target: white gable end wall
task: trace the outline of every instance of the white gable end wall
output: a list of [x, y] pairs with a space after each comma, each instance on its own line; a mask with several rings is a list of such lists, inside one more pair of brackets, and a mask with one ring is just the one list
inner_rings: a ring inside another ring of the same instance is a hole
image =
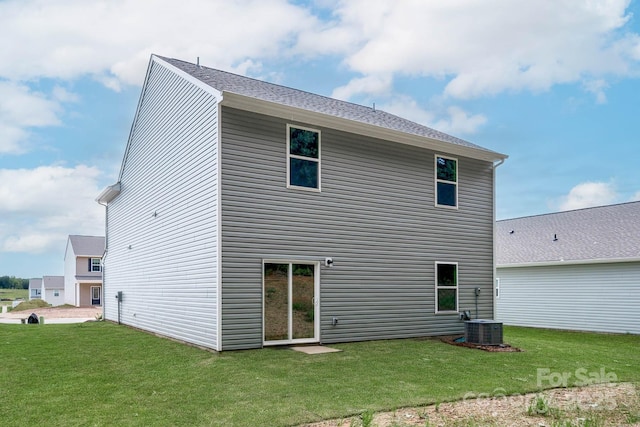
[[64, 266], [64, 303], [67, 304], [76, 306], [79, 304], [76, 300], [76, 257], [72, 245], [68, 239], [65, 253]]
[[506, 324], [521, 326], [620, 333], [640, 334], [640, 262], [627, 262], [623, 263], [583, 264], [548, 266], [498, 268], [496, 276], [499, 280], [499, 296], [496, 300], [496, 318]]
[[[217, 100], [214, 94], [180, 76], [159, 61], [151, 63], [133, 126], [120, 176], [121, 193], [108, 206], [108, 248], [104, 270], [104, 296], [105, 318], [202, 346], [218, 349], [217, 323], [218, 291], [218, 196], [217, 191], [218, 157]], [[116, 299], [117, 292], [122, 292], [122, 302]]]

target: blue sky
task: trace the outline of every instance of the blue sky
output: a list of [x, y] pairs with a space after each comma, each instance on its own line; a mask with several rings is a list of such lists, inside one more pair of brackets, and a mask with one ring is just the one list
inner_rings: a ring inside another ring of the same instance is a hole
[[22, 277], [62, 274], [66, 239], [69, 234], [104, 234], [104, 211], [94, 200], [104, 187], [116, 181], [149, 57], [153, 53], [195, 62], [198, 56], [202, 64], [274, 82], [383, 109], [510, 156], [497, 172], [497, 218], [503, 219], [640, 199], [640, 119], [640, 6], [638, 1], [618, 0], [463, 0], [444, 2], [437, 0], [327, 0], [305, 1], [267, 0], [157, 0], [153, 6], [134, 0], [0, 0], [0, 274]]

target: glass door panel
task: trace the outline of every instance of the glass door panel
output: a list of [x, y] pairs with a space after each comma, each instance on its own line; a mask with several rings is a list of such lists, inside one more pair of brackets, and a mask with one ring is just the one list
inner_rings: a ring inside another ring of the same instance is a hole
[[264, 287], [263, 291], [264, 299], [264, 341], [277, 341], [289, 339], [289, 264], [278, 264], [264, 263], [263, 277]]
[[277, 262], [273, 261], [263, 263], [263, 301], [264, 343], [274, 345], [317, 342], [319, 333], [318, 316], [319, 309], [317, 302], [319, 288], [318, 263], [286, 262]]
[[101, 305], [101, 287], [91, 287], [90, 292], [91, 290], [91, 304], [94, 305]]
[[292, 264], [292, 308], [291, 312], [292, 318], [292, 339], [313, 338], [315, 334], [315, 307], [314, 303], [315, 288], [314, 265], [302, 264]]

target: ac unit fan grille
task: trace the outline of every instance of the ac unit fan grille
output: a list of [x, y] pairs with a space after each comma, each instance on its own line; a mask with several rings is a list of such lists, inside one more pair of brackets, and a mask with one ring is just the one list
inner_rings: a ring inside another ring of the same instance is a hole
[[486, 345], [499, 345], [503, 343], [503, 332], [502, 323], [493, 321], [483, 320], [473, 320], [465, 322], [465, 341], [473, 344]]

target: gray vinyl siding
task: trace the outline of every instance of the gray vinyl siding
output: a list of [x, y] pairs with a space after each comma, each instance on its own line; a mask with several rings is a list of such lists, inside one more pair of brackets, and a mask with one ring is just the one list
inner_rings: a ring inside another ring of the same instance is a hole
[[121, 321], [125, 324], [206, 347], [217, 348], [217, 282], [218, 278], [217, 189], [217, 101], [215, 96], [156, 63], [152, 62], [134, 123], [120, 179], [122, 193], [108, 205], [108, 236], [104, 286], [105, 318], [118, 321], [117, 292], [122, 290]]
[[634, 261], [628, 263], [595, 264], [534, 267], [500, 268], [496, 271], [500, 284], [500, 295], [496, 302], [496, 318], [506, 324], [524, 326], [576, 330], [640, 334], [640, 263]]
[[[316, 126], [312, 123], [299, 123], [223, 107], [221, 116], [222, 266], [222, 329], [223, 349], [255, 348], [262, 345], [262, 259], [323, 261], [325, 257], [333, 257], [334, 267], [320, 267], [320, 340], [324, 343], [462, 333], [463, 325], [457, 314], [435, 314], [435, 261], [457, 262], [459, 267], [459, 309], [475, 312], [474, 287], [483, 288], [478, 303], [481, 318], [493, 318], [493, 169], [491, 163], [457, 156], [459, 173], [459, 210], [436, 208], [434, 202], [434, 151], [359, 136]], [[286, 188], [286, 123], [321, 129], [321, 193]], [[339, 318], [337, 327], [330, 324], [333, 317]]]

